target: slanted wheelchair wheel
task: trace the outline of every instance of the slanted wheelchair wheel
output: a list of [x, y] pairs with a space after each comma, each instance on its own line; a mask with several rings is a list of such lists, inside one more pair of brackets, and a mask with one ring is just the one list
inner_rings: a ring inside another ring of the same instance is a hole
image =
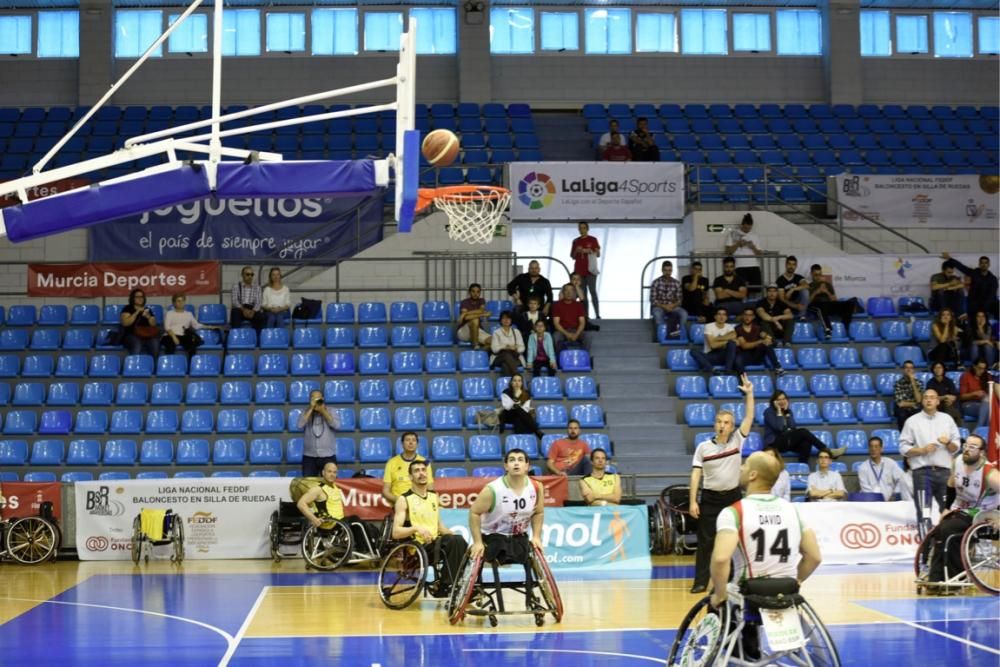
[[918, 548], [914, 558], [914, 570], [916, 579], [917, 593], [920, 594], [924, 592], [927, 578], [933, 553], [934, 544], [935, 528], [928, 532], [922, 540]]
[[714, 667], [716, 659], [730, 624], [730, 607], [724, 603], [719, 610], [711, 610], [710, 599], [707, 595], [697, 603], [688, 613], [679, 626], [667, 660], [667, 665], [682, 665], [686, 667]]
[[838, 652], [834, 643], [828, 632], [808, 602], [804, 601], [797, 606], [802, 624], [803, 634], [807, 642], [804, 650], [808, 657], [811, 665], [815, 667], [840, 667], [841, 663]]
[[308, 567], [326, 571], [334, 570], [344, 564], [353, 551], [353, 538], [349, 526], [341, 521], [333, 519], [324, 523], [322, 527], [318, 528], [311, 526], [307, 529], [302, 541], [301, 550]]
[[403, 609], [412, 604], [421, 594], [427, 573], [427, 558], [422, 546], [412, 542], [406, 542], [395, 545], [383, 560], [380, 568], [378, 582], [380, 599], [390, 609]]
[[975, 585], [983, 592], [995, 596], [1000, 594], [1000, 531], [989, 522], [980, 522], [972, 525], [964, 533], [961, 545], [961, 553], [964, 570]]
[[178, 515], [173, 513], [173, 518], [171, 522], [170, 536], [172, 541], [173, 553], [171, 556], [171, 561], [176, 564], [181, 564], [184, 559], [184, 540], [183, 519]]
[[24, 517], [13, 520], [8, 527], [7, 536], [7, 545], [8, 553], [18, 562], [24, 564], [37, 564], [50, 559], [53, 555], [58, 545], [56, 532], [52, 524], [40, 517]]
[[[538, 547], [533, 545], [531, 556], [531, 563], [536, 580], [546, 602], [557, 623], [561, 622], [564, 611], [560, 593], [554, 578], [542, 552]], [[537, 623], [538, 615], [535, 617]]]
[[273, 511], [269, 519], [268, 526], [268, 531], [271, 556], [274, 562], [280, 562], [282, 559], [279, 551], [280, 539], [280, 528], [278, 524], [279, 511]]
[[143, 540], [143, 536], [141, 530], [141, 516], [137, 516], [133, 522], [133, 531], [131, 541], [131, 557], [134, 564], [138, 565], [140, 559], [142, 554]]
[[458, 569], [459, 574], [454, 581], [452, 589], [446, 608], [449, 615], [449, 621], [450, 625], [456, 625], [464, 619], [467, 607], [471, 600], [476, 587], [482, 565], [482, 557], [470, 558], [467, 551]]

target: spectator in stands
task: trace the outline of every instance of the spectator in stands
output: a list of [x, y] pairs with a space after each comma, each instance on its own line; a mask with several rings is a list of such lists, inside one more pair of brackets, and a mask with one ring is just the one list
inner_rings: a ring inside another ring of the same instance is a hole
[[525, 344], [520, 331], [513, 327], [513, 320], [511, 312], [505, 310], [500, 313], [500, 326], [491, 334], [491, 348], [493, 355], [490, 361], [491, 368], [499, 368], [505, 376], [513, 376], [517, 371], [518, 367], [525, 367], [525, 361], [523, 355], [525, 351]]
[[531, 365], [533, 375], [537, 377], [548, 374], [555, 375], [557, 368], [557, 358], [552, 337], [543, 321], [536, 321], [534, 331], [529, 337], [527, 345], [527, 361]]
[[309, 393], [309, 408], [300, 414], [296, 427], [303, 431], [303, 444], [302, 473], [303, 477], [319, 477], [327, 463], [336, 463], [336, 444], [335, 433], [341, 426], [338, 410], [331, 411], [325, 406], [323, 391], [315, 390]]
[[586, 303], [592, 303], [594, 310], [594, 319], [600, 319], [597, 291], [598, 260], [601, 251], [600, 246], [596, 238], [589, 235], [589, 223], [582, 221], [577, 225], [580, 236], [574, 239], [571, 246], [571, 256], [574, 260], [574, 272], [580, 276], [586, 289], [589, 293], [589, 299], [581, 299]]
[[268, 284], [262, 291], [261, 308], [265, 316], [265, 328], [276, 328], [285, 326], [285, 322], [290, 315], [291, 307], [291, 298], [289, 288], [282, 284], [282, 274], [279, 268], [275, 267], [270, 270], [268, 277]]
[[951, 262], [954, 267], [971, 279], [967, 297], [966, 310], [970, 317], [980, 310], [985, 312], [992, 318], [996, 318], [998, 314], [998, 278], [990, 270], [990, 259], [986, 256], [980, 256], [977, 269], [973, 270], [959, 261], [950, 257], [949, 253], [943, 253], [942, 257]]
[[652, 134], [648, 128], [648, 119], [645, 117], [638, 117], [636, 123], [636, 129], [629, 136], [628, 145], [634, 160], [638, 162], [657, 162], [660, 158], [660, 154], [659, 149], [656, 145]]
[[907, 419], [921, 411], [921, 405], [924, 388], [923, 384], [916, 376], [915, 365], [908, 360], [903, 363], [902, 370], [902, 376], [894, 383], [894, 413], [897, 424], [897, 428], [901, 430]]
[[486, 331], [487, 319], [491, 313], [486, 310], [486, 302], [482, 295], [482, 286], [477, 283], [472, 283], [468, 290], [468, 297], [460, 302], [457, 326], [457, 336], [460, 341], [471, 342], [473, 350], [491, 345], [490, 336]]
[[725, 254], [733, 256], [736, 261], [736, 273], [754, 294], [759, 294], [762, 284], [762, 276], [758, 258], [763, 252], [760, 240], [757, 234], [753, 232], [754, 221], [751, 213], [746, 213], [743, 217], [739, 227], [730, 228], [725, 242], [724, 249]]
[[505, 430], [505, 424], [509, 423], [513, 425], [515, 434], [533, 434], [540, 439], [544, 437], [544, 433], [540, 431], [534, 416], [534, 409], [531, 404], [532, 396], [524, 384], [524, 379], [521, 374], [515, 372], [511, 377], [509, 385], [501, 394], [501, 410], [498, 416], [500, 434]]
[[830, 469], [831, 457], [828, 452], [819, 452], [817, 470], [808, 475], [807, 484], [807, 498], [811, 501], [838, 501], [846, 498], [847, 492], [839, 472]]
[[[425, 457], [417, 452], [419, 442], [417, 434], [411, 430], [402, 434], [401, 438], [402, 452], [389, 459], [384, 468], [383, 479], [382, 496], [390, 505], [394, 505], [398, 498], [402, 496], [412, 488], [412, 480], [409, 473], [409, 465], [415, 461], [426, 461]], [[430, 481], [428, 486], [433, 487], [433, 473], [430, 463], [427, 463], [427, 476]]]
[[516, 328], [521, 332], [522, 336], [526, 341], [534, 330], [535, 323], [541, 322], [548, 328], [548, 320], [547, 313], [540, 309], [540, 296], [534, 295], [528, 298], [526, 308], [516, 316], [515, 323]]
[[558, 302], [554, 303], [551, 311], [553, 328], [555, 332], [553, 336], [556, 352], [560, 353], [568, 347], [586, 347], [587, 341], [584, 335], [584, 329], [586, 322], [584, 306], [573, 298], [576, 292], [572, 284], [565, 284], [561, 291], [561, 298]]
[[992, 368], [997, 363], [998, 355], [998, 345], [986, 312], [981, 310], [975, 313], [974, 318], [966, 327], [967, 352], [967, 358], [971, 360], [982, 358], [986, 361], [988, 367]]
[[681, 281], [682, 292], [681, 307], [687, 312], [689, 317], [695, 317], [699, 323], [705, 323], [709, 317], [714, 317], [714, 310], [711, 305], [710, 296], [709, 281], [702, 273], [703, 267], [701, 262], [696, 261], [691, 264], [691, 273], [683, 277]]
[[930, 362], [940, 361], [952, 368], [956, 367], [960, 370], [965, 370], [960, 365], [959, 338], [961, 332], [956, 323], [953, 311], [946, 307], [940, 311], [931, 326], [931, 346], [927, 356]]
[[931, 293], [930, 308], [933, 313], [946, 308], [950, 309], [953, 313], [963, 313], [962, 308], [964, 297], [964, 281], [955, 274], [955, 268], [951, 261], [946, 261], [942, 264], [940, 273], [933, 274], [930, 280], [930, 287]]
[[762, 451], [772, 456], [779, 464], [780, 468], [780, 472], [774, 484], [771, 489], [771, 494], [790, 502], [791, 500], [791, 486], [790, 477], [788, 473], [782, 456], [779, 450], [773, 446], [765, 447]]
[[692, 356], [705, 373], [713, 372], [713, 365], [723, 365], [726, 372], [740, 374], [743, 369], [738, 353], [735, 328], [727, 322], [728, 312], [723, 306], [716, 309], [714, 322], [705, 325], [703, 350], [691, 349]]
[[600, 136], [598, 150], [599, 154], [603, 154], [603, 152], [611, 143], [611, 138], [613, 134], [619, 133], [619, 121], [616, 119], [609, 119], [609, 130]]
[[927, 382], [926, 388], [936, 391], [940, 399], [939, 410], [947, 414], [960, 424], [963, 419], [959, 404], [959, 392], [951, 378], [945, 375], [945, 365], [940, 362], [934, 362], [931, 366], [932, 377]]
[[989, 419], [989, 376], [985, 359], [979, 358], [972, 365], [960, 378], [959, 385], [959, 393], [961, 411], [963, 415], [976, 420], [976, 426], [985, 426]]
[[186, 351], [189, 360], [193, 357], [199, 347], [203, 342], [196, 330], [206, 328], [216, 329], [219, 327], [206, 327], [200, 323], [192, 312], [185, 309], [186, 298], [184, 294], [179, 293], [172, 296], [172, 309], [167, 311], [165, 315], [164, 327], [165, 333], [160, 342], [161, 347], [166, 354], [174, 354], [179, 346]]
[[661, 268], [662, 275], [653, 281], [650, 290], [650, 297], [651, 313], [655, 323], [656, 332], [660, 326], [666, 324], [668, 337], [673, 338], [679, 337], [682, 330], [686, 331], [687, 311], [681, 306], [682, 296], [681, 283], [671, 276], [673, 267], [671, 260], [662, 261]]
[[868, 441], [868, 448], [869, 458], [858, 467], [857, 472], [860, 491], [864, 493], [880, 493], [886, 502], [892, 500], [894, 495], [899, 492], [899, 488], [904, 476], [903, 471], [895, 460], [888, 458], [883, 458], [882, 454], [884, 445], [881, 439], [877, 436], [872, 436]]
[[129, 296], [127, 305], [123, 308], [120, 314], [121, 341], [128, 355], [136, 355], [144, 352], [156, 359], [159, 353], [161, 331], [152, 310], [148, 307], [144, 291], [138, 288], [132, 290]]
[[764, 423], [764, 433], [763, 442], [766, 447], [775, 447], [779, 453], [791, 452], [795, 453], [800, 463], [808, 463], [812, 450], [829, 453], [833, 459], [845, 454], [846, 448], [829, 449], [824, 442], [807, 429], [797, 426], [790, 405], [788, 397], [784, 392], [779, 390], [773, 394], [763, 415]]
[[[589, 311], [588, 306], [586, 288], [583, 279], [579, 274], [574, 272], [570, 274], [570, 283], [573, 289], [574, 299], [582, 304], [585, 317]], [[599, 331], [600, 327], [588, 319], [585, 324], [585, 331]]]
[[596, 506], [616, 505], [620, 503], [622, 494], [620, 479], [618, 474], [607, 471], [608, 463], [607, 453], [602, 448], [596, 448], [590, 452], [591, 472], [580, 480], [580, 492], [587, 505]]
[[617, 132], [613, 132], [610, 138], [610, 142], [602, 151], [601, 156], [604, 161], [621, 162], [628, 162], [632, 161], [633, 155], [629, 148], [622, 144], [622, 136]]
[[857, 305], [857, 298], [852, 298], [842, 301], [838, 301], [835, 291], [831, 283], [824, 279], [822, 266], [815, 264], [810, 268], [812, 280], [809, 284], [809, 311], [815, 314], [822, 327], [825, 336], [828, 340], [832, 334], [830, 315], [841, 317], [845, 328], [849, 328]]
[[735, 317], [739, 316], [743, 309], [748, 290], [746, 283], [735, 271], [736, 261], [731, 255], [723, 259], [723, 274], [715, 279], [712, 286], [715, 294], [715, 307], [725, 309], [727, 314]]
[[779, 298], [779, 291], [777, 285], [771, 285], [766, 288], [765, 298], [756, 303], [756, 314], [760, 321], [761, 330], [775, 340], [775, 346], [780, 347], [783, 343], [787, 348], [791, 343], [794, 328], [794, 315], [791, 308]]
[[784, 375], [784, 370], [781, 366], [773, 349], [774, 340], [768, 333], [762, 333], [761, 329], [754, 320], [754, 309], [747, 305], [741, 316], [741, 322], [736, 328], [736, 340], [741, 367], [753, 365], [767, 365], [779, 376]]
[[950, 416], [938, 411], [939, 397], [933, 390], [925, 390], [922, 399], [923, 411], [908, 418], [901, 431], [899, 442], [901, 454], [906, 458], [912, 471], [913, 489], [918, 521], [922, 519], [921, 496], [925, 497], [928, 508], [931, 496], [937, 501], [939, 510], [943, 513], [946, 508], [947, 482], [951, 473], [951, 467], [954, 454], [959, 450], [960, 436], [957, 425]]
[[519, 314], [527, 309], [529, 301], [533, 297], [539, 299], [539, 308], [546, 317], [548, 315], [553, 299], [553, 292], [550, 282], [541, 274], [539, 261], [532, 260], [529, 264], [527, 273], [521, 273], [507, 284], [507, 293], [511, 296], [515, 306], [515, 314]]
[[260, 286], [253, 283], [254, 271], [250, 266], [244, 266], [241, 271], [241, 281], [234, 285], [231, 295], [232, 306], [230, 316], [230, 328], [238, 328], [245, 322], [249, 323], [259, 334], [266, 322], [266, 316], [261, 312], [262, 302], [262, 294]]
[[575, 419], [570, 419], [567, 426], [567, 437], [553, 442], [549, 450], [547, 461], [547, 468], [550, 473], [563, 476], [574, 475], [589, 475], [592, 469], [589, 457], [590, 449], [586, 441], [580, 438], [581, 429], [579, 421]]
[[787, 305], [798, 315], [800, 319], [805, 320], [806, 313], [809, 302], [809, 282], [801, 275], [796, 273], [798, 259], [794, 256], [787, 256], [785, 263], [785, 272], [776, 279], [775, 283], [779, 291], [779, 299]]

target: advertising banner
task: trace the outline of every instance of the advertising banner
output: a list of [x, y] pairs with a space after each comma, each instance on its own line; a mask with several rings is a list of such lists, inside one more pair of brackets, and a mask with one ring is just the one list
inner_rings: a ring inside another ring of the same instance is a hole
[[[647, 570], [651, 569], [647, 508], [644, 504], [595, 507], [560, 507], [546, 509], [542, 540], [545, 557], [551, 569], [594, 570]], [[442, 520], [445, 525], [471, 542], [468, 526], [468, 510], [442, 510]]]
[[[909, 228], [915, 227], [936, 228], [972, 228], [995, 229], [998, 223], [1000, 178], [996, 175], [863, 175], [845, 173], [835, 176], [839, 200], [844, 204], [887, 226]], [[870, 226], [869, 222], [850, 211], [842, 211], [844, 226]]]
[[4, 482], [0, 487], [0, 518], [8, 520], [15, 518], [38, 516], [42, 503], [51, 502], [54, 518], [62, 517], [61, 508], [61, 484], [57, 482]]
[[[36, 186], [27, 190], [28, 201], [32, 201], [42, 197], [46, 197], [76, 189], [88, 186], [90, 183], [90, 179], [77, 177], [62, 179], [43, 185]], [[0, 208], [21, 204], [20, 200], [15, 195], [0, 196]]]
[[684, 215], [684, 167], [683, 163], [593, 162], [513, 162], [508, 165], [512, 196], [510, 213], [513, 221], [534, 220], [652, 220], [681, 219]]
[[851, 564], [899, 561], [912, 561], [920, 541], [916, 523], [915, 508], [912, 500], [880, 503], [850, 502], [819, 502], [796, 504], [803, 522], [816, 533], [824, 564]]
[[171, 260], [176, 261], [211, 260], [236, 261], [272, 259], [297, 260], [316, 258], [334, 258], [354, 253], [382, 240], [383, 195], [368, 197], [253, 199], [248, 198], [208, 199], [150, 211], [141, 215], [95, 226], [89, 230], [89, 260], [94, 261], [112, 261], [125, 257], [153, 261]]
[[32, 264], [28, 265], [28, 295], [35, 297], [51, 296], [84, 298], [107, 297], [127, 297], [133, 288], [142, 288], [148, 297], [167, 296], [180, 292], [190, 295], [218, 295], [220, 288], [220, 264], [216, 262], [188, 262], [184, 263], [125, 264], [118, 263]]

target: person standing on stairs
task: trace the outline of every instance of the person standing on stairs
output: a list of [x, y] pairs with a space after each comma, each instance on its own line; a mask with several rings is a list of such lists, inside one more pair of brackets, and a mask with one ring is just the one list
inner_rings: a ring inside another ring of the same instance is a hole
[[[571, 257], [574, 261], [574, 272], [582, 278], [584, 288], [589, 294], [589, 298], [583, 301], [593, 305], [595, 321], [600, 319], [599, 304], [597, 292], [598, 262], [601, 252], [600, 244], [595, 237], [589, 235], [589, 224], [582, 220], [578, 225], [580, 236], [574, 239], [571, 246]], [[589, 317], [589, 312], [585, 312], [585, 316]]]

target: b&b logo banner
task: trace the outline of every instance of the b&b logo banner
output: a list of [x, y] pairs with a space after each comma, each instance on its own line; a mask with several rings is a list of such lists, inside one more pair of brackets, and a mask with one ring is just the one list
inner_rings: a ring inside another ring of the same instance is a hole
[[[835, 177], [840, 202], [889, 227], [961, 228], [995, 229], [998, 223], [1000, 178], [996, 175], [873, 175], [841, 174]], [[842, 209], [843, 223], [847, 226], [869, 226], [872, 224], [851, 211]]]

